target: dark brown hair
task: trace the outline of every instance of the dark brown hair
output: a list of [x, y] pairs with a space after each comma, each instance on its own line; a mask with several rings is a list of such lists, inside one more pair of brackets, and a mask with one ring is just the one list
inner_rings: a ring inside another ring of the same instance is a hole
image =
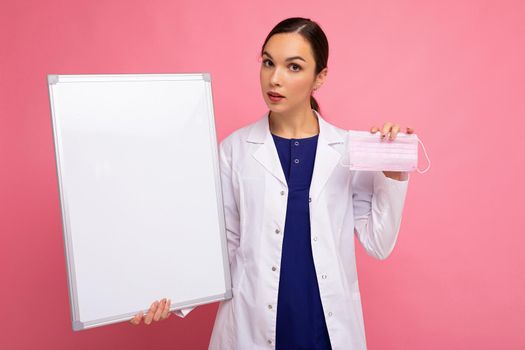
[[[261, 48], [261, 56], [268, 41], [273, 35], [281, 33], [298, 33], [310, 43], [312, 51], [316, 64], [315, 73], [316, 75], [324, 69], [327, 65], [329, 50], [327, 37], [319, 25], [315, 22], [307, 18], [295, 17], [282, 20], [274, 27], [267, 36]], [[319, 105], [313, 96], [310, 96], [310, 107], [320, 113], [320, 109]]]

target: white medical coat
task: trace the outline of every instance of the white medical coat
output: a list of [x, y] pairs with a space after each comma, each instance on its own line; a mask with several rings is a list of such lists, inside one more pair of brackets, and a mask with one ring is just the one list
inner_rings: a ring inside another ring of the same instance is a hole
[[[276, 331], [276, 318], [279, 284], [281, 255], [286, 214], [288, 189], [285, 177], [269, 127], [268, 111], [262, 118], [233, 132], [220, 143], [220, 165], [228, 250], [231, 273], [233, 298], [220, 303], [209, 346], [209, 350], [271, 349], [275, 347]], [[346, 155], [347, 131], [325, 121], [319, 113], [315, 112], [320, 128], [309, 197], [310, 205], [311, 245], [321, 299], [332, 349], [359, 350], [367, 349], [355, 257], [354, 232], [369, 255], [384, 260], [392, 251], [398, 236], [409, 179], [400, 181], [388, 178], [382, 172], [352, 171], [338, 164]], [[185, 317], [193, 308], [175, 311], [178, 316]]]

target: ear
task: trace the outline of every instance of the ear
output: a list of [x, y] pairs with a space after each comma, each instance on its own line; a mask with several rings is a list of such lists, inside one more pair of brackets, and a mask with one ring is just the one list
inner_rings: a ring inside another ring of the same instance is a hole
[[322, 71], [317, 74], [316, 79], [314, 86], [317, 89], [321, 87], [326, 79], [328, 71], [328, 69], [326, 66]]

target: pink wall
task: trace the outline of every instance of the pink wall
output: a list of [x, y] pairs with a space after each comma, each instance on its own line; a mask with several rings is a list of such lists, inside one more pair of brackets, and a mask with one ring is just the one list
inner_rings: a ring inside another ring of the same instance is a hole
[[525, 122], [525, 3], [521, 1], [419, 1], [415, 0], [288, 2], [194, 1], [4, 1], [0, 4], [0, 304], [0, 348], [5, 349], [139, 349], [161, 347], [203, 350], [208, 344], [217, 304], [199, 307], [184, 321], [175, 317], [154, 326], [135, 328], [125, 323], [75, 333], [71, 331], [64, 255], [46, 78], [47, 74], [99, 73], [212, 72], [218, 139], [261, 116], [265, 109], [258, 83], [258, 51], [269, 29], [281, 19], [291, 16], [308, 16], [322, 24], [330, 41], [329, 78], [318, 95], [324, 118], [343, 128], [364, 129], [390, 119], [413, 127], [424, 141], [433, 163], [429, 173], [412, 177], [397, 247], [386, 261], [373, 260], [360, 246], [357, 253], [369, 349], [525, 349], [525, 263], [522, 203], [525, 196], [523, 155]]

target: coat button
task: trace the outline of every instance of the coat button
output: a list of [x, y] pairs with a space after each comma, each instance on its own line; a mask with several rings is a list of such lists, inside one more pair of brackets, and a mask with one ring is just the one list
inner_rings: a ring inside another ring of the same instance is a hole
[[328, 312], [328, 316], [330, 317], [334, 314], [332, 312]]
[[294, 163], [297, 164], [299, 163], [299, 159], [295, 158], [297, 159], [294, 159]]
[[283, 197], [285, 195], [285, 191], [281, 191], [280, 193]]
[[272, 305], [270, 303], [268, 306], [268, 309], [272, 309]]
[[278, 230], [277, 228], [275, 231], [276, 234], [279, 234], [280, 232], [279, 228]]
[[326, 279], [327, 277], [327, 275], [323, 274], [322, 277], [322, 279]]
[[268, 339], [268, 344], [272, 345], [270, 344], [272, 344], [272, 340]]
[[297, 142], [296, 140], [294, 143], [295, 146], [298, 146], [299, 144], [298, 140]]
[[313, 201], [312, 200], [311, 196], [310, 198], [309, 196], [309, 202]]
[[316, 240], [318, 239], [316, 235], [313, 239], [314, 241], [318, 241]]
[[274, 265], [272, 268], [272, 271], [276, 271], [277, 269]]

